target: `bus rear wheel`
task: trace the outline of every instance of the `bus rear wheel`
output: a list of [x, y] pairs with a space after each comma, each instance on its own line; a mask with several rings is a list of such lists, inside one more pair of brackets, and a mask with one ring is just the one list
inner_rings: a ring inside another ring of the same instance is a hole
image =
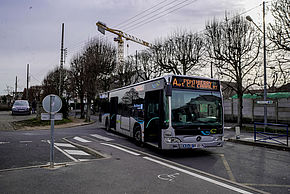
[[140, 126], [136, 126], [134, 129], [134, 138], [135, 142], [137, 145], [141, 145], [142, 143], [142, 136], [141, 127]]
[[107, 117], [106, 119], [105, 126], [107, 131], [111, 130], [110, 129], [110, 127], [109, 122]]

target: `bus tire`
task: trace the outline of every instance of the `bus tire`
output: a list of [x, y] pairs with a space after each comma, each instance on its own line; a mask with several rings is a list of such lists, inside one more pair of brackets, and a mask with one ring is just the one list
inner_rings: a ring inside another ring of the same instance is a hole
[[105, 126], [107, 132], [108, 130], [109, 132], [110, 128], [109, 122], [107, 117], [106, 119]]
[[142, 146], [142, 137], [141, 126], [139, 125], [137, 125], [135, 126], [133, 132], [134, 130], [134, 139], [135, 143], [139, 146]]

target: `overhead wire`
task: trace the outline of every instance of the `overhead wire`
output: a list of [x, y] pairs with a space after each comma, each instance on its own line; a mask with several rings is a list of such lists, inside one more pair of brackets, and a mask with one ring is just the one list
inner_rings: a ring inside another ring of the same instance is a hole
[[[176, 5], [175, 5], [173, 7], [171, 7], [157, 14], [156, 14], [147, 19], [151, 19], [148, 21], [143, 20], [141, 22], [139, 22], [139, 24], [137, 24], [138, 25], [132, 26], [127, 29], [127, 31], [131, 31], [134, 30], [146, 24], [150, 23], [158, 19], [167, 15], [182, 8], [189, 5], [199, 0], [191, 0], [191, 1], [185, 4], [186, 4], [179, 7], [176, 7], [176, 6], [178, 6], [188, 1], [188, 0], [185, 0], [185, 1], [181, 2]], [[158, 16], [158, 17], [154, 18], [155, 16]], [[144, 21], [144, 23], [140, 23]], [[175, 9], [172, 9], [173, 8], [175, 7]], [[163, 15], [160, 15], [160, 14], [163, 14]], [[172, 9], [171, 11], [170, 9]], [[167, 11], [169, 11], [168, 13]], [[167, 13], [165, 13], [166, 11]], [[163, 13], [165, 13], [164, 15]], [[158, 16], [159, 14], [160, 16]], [[170, 11], [169, 10], [170, 10]]]
[[[155, 12], [160, 10], [160, 9], [172, 4], [173, 4], [178, 1], [175, 0], [170, 2], [166, 4], [161, 7], [159, 6], [161, 5], [167, 1], [168, 0], [163, 0], [165, 1], [162, 1], [141, 12], [130, 18], [114, 26], [114, 28], [119, 26], [121, 26], [119, 25], [124, 26], [129, 25], [127, 24], [125, 24], [129, 22], [127, 21], [131, 21], [131, 24], [129, 24], [130, 25], [132, 25], [132, 21], [131, 20], [137, 17], [142, 15], [142, 14], [147, 12], [153, 9], [153, 8], [157, 8], [147, 14], [142, 16], [143, 17], [135, 20], [133, 21], [135, 22], [141, 19], [145, 20], [144, 19], [144, 17], [151, 15], [149, 14], [154, 14]], [[87, 42], [88, 41], [83, 41], [81, 42], [74, 45], [76, 45], [75, 48], [78, 48], [84, 46]], [[108, 38], [112, 37], [115, 35], [110, 35], [108, 36], [106, 37]], [[97, 36], [93, 36], [92, 38], [96, 37]], [[189, 0], [185, 0], [187, 1]]]
[[168, 0], [163, 0], [165, 1], [160, 2], [157, 4], [147, 9], [142, 11], [134, 16], [118, 24], [113, 26], [113, 28], [120, 27], [120, 24], [122, 26], [129, 21], [130, 21], [135, 18], [141, 15], [149, 10], [158, 6], [167, 1]]
[[[125, 27], [124, 29], [127, 31], [133, 31], [133, 30], [137, 29], [149, 23], [150, 23], [159, 19], [173, 12], [178, 10], [195, 2], [199, 0], [191, 0], [190, 2], [189, 0], [185, 0], [178, 3], [176, 3], [176, 1], [172, 1], [164, 5], [163, 6], [162, 8], [160, 7], [158, 8], [158, 10], [155, 9], [152, 11], [152, 9], [157, 7], [165, 3], [167, 0], [162, 1], [150, 7], [151, 7], [120, 23], [114, 26], [114, 29], [115, 27], [122, 26]], [[82, 41], [82, 42], [74, 47], [72, 47], [72, 49], [69, 50], [72, 51], [76, 50], [81, 47], [85, 46], [85, 44], [87, 43], [87, 41]], [[234, 17], [236, 17], [247, 13], [253, 10], [261, 5], [260, 3], [258, 6], [251, 8]], [[164, 9], [166, 6], [174, 4], [174, 5], [160, 12], [160, 10]], [[110, 35], [106, 37], [106, 39], [109, 39], [110, 37], [113, 37], [114, 35]], [[142, 15], [143, 14], [151, 10], [151, 12], [148, 13], [146, 15]], [[197, 33], [200, 33], [206, 30], [205, 28]], [[138, 18], [138, 16], [141, 16], [142, 15], [142, 17], [138, 19], [135, 19], [135, 18]], [[98, 35], [94, 36], [92, 38], [96, 37]], [[127, 22], [131, 21], [130, 23]], [[174, 4], [174, 2], [177, 4]], [[154, 14], [154, 15], [151, 15], [151, 14]], [[147, 16], [150, 16], [147, 18]], [[185, 2], [186, 4], [184, 4]], [[182, 4], [184, 4], [183, 6]], [[133, 20], [134, 18], [135, 20]], [[136, 23], [135, 25], [134, 23]], [[126, 28], [125, 26], [127, 26]], [[232, 19], [232, 18], [229, 18]]]

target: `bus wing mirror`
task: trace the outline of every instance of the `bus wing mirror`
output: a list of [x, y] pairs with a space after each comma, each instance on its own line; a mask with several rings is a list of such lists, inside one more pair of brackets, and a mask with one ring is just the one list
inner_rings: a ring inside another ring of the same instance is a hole
[[165, 90], [166, 96], [172, 96], [172, 85], [166, 85]]

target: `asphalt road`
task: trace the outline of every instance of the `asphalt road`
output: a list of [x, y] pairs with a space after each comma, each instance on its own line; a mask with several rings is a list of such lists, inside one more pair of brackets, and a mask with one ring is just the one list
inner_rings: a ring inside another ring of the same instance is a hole
[[[55, 134], [55, 142], [59, 145], [55, 152], [55, 163], [71, 163], [75, 164], [53, 170], [42, 168], [21, 168], [31, 166], [49, 164], [49, 148], [50, 130], [18, 131], [0, 131], [0, 187], [8, 193], [36, 193], [46, 191], [50, 193], [54, 191], [58, 193], [69, 192], [76, 193], [97, 193], [95, 191], [104, 191], [99, 193], [206, 193], [231, 193], [235, 191], [191, 175], [195, 174], [239, 189], [251, 192], [256, 192], [233, 183], [238, 183], [271, 193], [290, 193], [290, 170], [289, 166], [290, 152], [280, 151], [265, 148], [236, 144], [227, 142], [223, 148], [219, 148], [168, 152], [163, 152], [147, 146], [143, 147], [138, 147], [130, 140], [118, 134], [109, 132], [99, 128], [99, 124], [95, 123], [87, 126], [63, 129], [56, 129]], [[108, 158], [98, 160], [92, 155], [81, 155], [67, 154], [71, 148], [80, 151], [76, 148], [62, 147], [68, 143], [61, 139], [65, 137], [74, 142], [98, 151]], [[141, 155], [135, 156], [123, 150], [130, 150]], [[143, 157], [153, 158], [154, 160], [149, 160]], [[228, 183], [223, 180], [230, 180]], [[24, 187], [27, 181], [28, 186]], [[10, 168], [20, 168], [16, 170]], [[30, 179], [27, 177], [35, 177]]]
[[12, 115], [11, 111], [0, 111], [0, 131], [3, 130], [13, 130], [13, 126], [10, 123], [14, 121], [18, 121], [25, 120], [35, 117], [35, 115]]

